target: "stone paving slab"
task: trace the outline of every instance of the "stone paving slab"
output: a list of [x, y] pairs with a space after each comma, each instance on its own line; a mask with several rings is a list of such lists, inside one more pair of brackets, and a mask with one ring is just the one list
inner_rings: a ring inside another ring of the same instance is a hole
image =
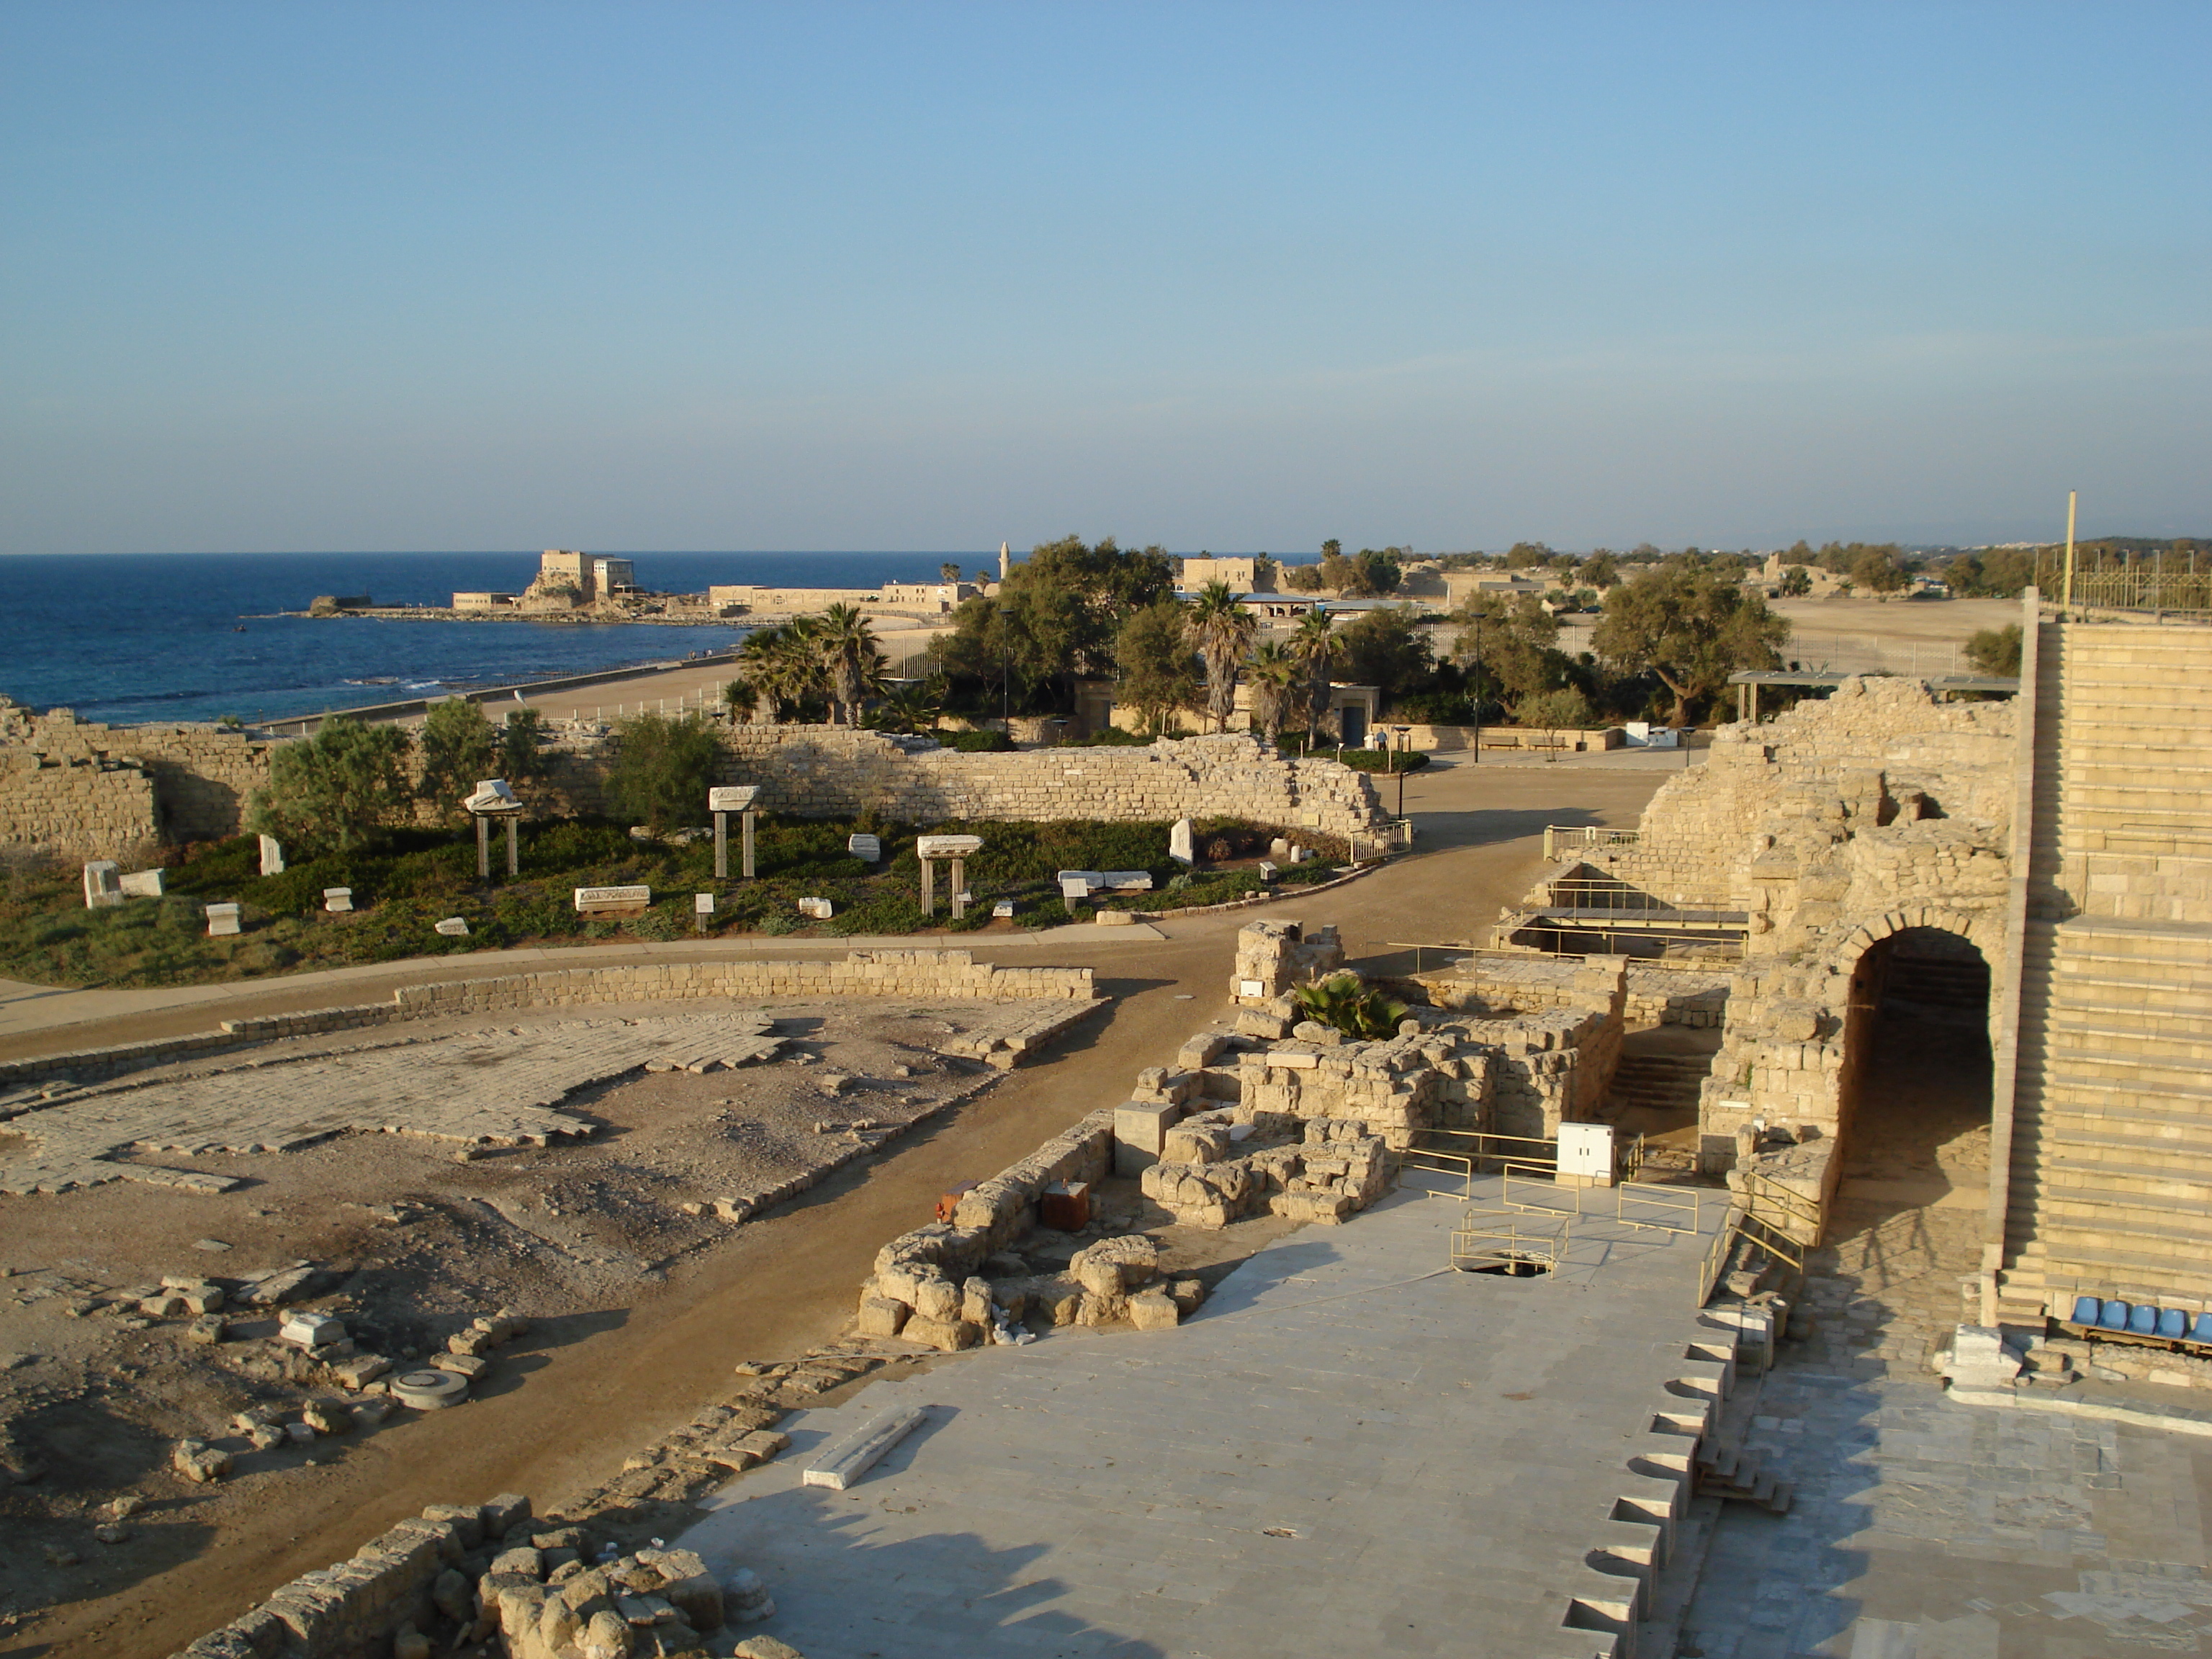
[[588, 1128], [557, 1104], [576, 1089], [635, 1070], [658, 1058], [749, 1051], [769, 1021], [750, 1012], [666, 1019], [571, 1021], [290, 1057], [259, 1051], [204, 1074], [114, 1083], [82, 1089], [8, 1120], [27, 1144], [23, 1153], [0, 1162], [0, 1194], [55, 1193], [119, 1179], [226, 1188], [228, 1178], [115, 1159], [131, 1150], [193, 1154], [283, 1151], [342, 1133], [381, 1131], [499, 1145], [540, 1145]]
[[1682, 1652], [1712, 1659], [1885, 1658], [2090, 1659], [2212, 1649], [2212, 1578], [2202, 1512], [2212, 1501], [2212, 1450], [2202, 1440], [2078, 1417], [1980, 1406], [1950, 1398], [1933, 1376], [1905, 1370], [1879, 1377], [1842, 1376], [1784, 1363], [1735, 1403], [1753, 1412], [1746, 1443], [1796, 1483], [1796, 1502], [1786, 1518], [1727, 1505], [1683, 1626]]
[[[1027, 1348], [992, 1348], [951, 1359], [916, 1381], [870, 1389], [847, 1408], [792, 1419], [793, 1452], [729, 1489], [684, 1541], [721, 1571], [743, 1563], [769, 1579], [780, 1611], [769, 1631], [817, 1659], [1200, 1655], [1223, 1659], [1344, 1652], [1586, 1659], [1609, 1638], [1562, 1629], [1568, 1589], [1607, 1530], [1632, 1443], [1646, 1431], [1698, 1329], [1693, 1301], [1702, 1242], [1587, 1221], [1578, 1235], [1579, 1272], [1516, 1279], [1455, 1273], [1443, 1264], [1456, 1206], [1401, 1192], [1340, 1228], [1308, 1228], [1264, 1249], [1226, 1279], [1201, 1313], [1179, 1329], [1152, 1333], [1060, 1331]], [[800, 1486], [799, 1472], [815, 1449], [867, 1416], [906, 1402], [928, 1407], [928, 1421], [848, 1493]]]

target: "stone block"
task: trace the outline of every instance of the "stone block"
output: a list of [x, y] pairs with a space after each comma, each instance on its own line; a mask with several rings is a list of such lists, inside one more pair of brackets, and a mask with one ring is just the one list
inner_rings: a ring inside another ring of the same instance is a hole
[[1130, 1101], [1115, 1109], [1115, 1174], [1127, 1178], [1137, 1178], [1161, 1156], [1168, 1129], [1182, 1117], [1183, 1107], [1175, 1103]]
[[981, 1337], [981, 1326], [962, 1320], [941, 1320], [930, 1318], [918, 1314], [908, 1320], [901, 1334], [904, 1340], [947, 1352], [957, 1352], [977, 1346]]
[[863, 1298], [858, 1316], [858, 1333], [863, 1336], [891, 1337], [898, 1335], [908, 1318], [908, 1310], [906, 1304], [880, 1296], [872, 1295]]
[[824, 1448], [802, 1473], [801, 1484], [841, 1491], [847, 1490], [926, 1419], [926, 1413], [920, 1407], [902, 1407], [879, 1413]]
[[1150, 1291], [1130, 1297], [1127, 1301], [1127, 1316], [1139, 1330], [1171, 1329], [1180, 1323], [1181, 1311], [1176, 1299], [1163, 1291]]

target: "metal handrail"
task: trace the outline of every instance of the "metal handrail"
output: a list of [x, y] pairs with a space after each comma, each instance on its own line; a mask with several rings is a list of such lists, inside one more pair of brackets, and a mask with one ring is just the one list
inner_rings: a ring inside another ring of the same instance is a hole
[[1640, 843], [1640, 830], [1625, 829], [1607, 829], [1596, 826], [1564, 826], [1547, 825], [1544, 830], [1544, 857], [1548, 861], [1557, 857], [1561, 847], [1587, 849], [1612, 846], [1632, 846]]
[[[1679, 1236], [1692, 1236], [1702, 1231], [1702, 1190], [1694, 1187], [1660, 1187], [1653, 1184], [1624, 1182], [1616, 1186], [1615, 1220], [1632, 1228], [1663, 1231]], [[1629, 1206], [1632, 1203], [1659, 1212], [1662, 1218], [1629, 1214]], [[1688, 1222], [1683, 1225], [1679, 1219], [1686, 1212]]]

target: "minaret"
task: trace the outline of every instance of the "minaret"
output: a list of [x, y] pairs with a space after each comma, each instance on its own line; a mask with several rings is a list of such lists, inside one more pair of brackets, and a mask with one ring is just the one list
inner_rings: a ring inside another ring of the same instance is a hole
[[1000, 580], [1003, 582], [1007, 577], [1010, 571], [1010, 550], [1008, 544], [1002, 540], [999, 558]]

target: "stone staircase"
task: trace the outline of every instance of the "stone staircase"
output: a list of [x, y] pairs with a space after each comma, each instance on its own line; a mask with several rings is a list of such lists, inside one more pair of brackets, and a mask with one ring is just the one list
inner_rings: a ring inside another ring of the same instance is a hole
[[1696, 1116], [1701, 1086], [1710, 1073], [1715, 1052], [1641, 1054], [1625, 1050], [1619, 1060], [1607, 1095], [1608, 1118], [1626, 1109], [1641, 1108]]
[[2029, 912], [2023, 954], [2006, 1269], [1999, 1277], [2001, 1307], [2012, 1311], [2088, 1292], [2172, 1305], [2212, 1306], [2212, 628], [2045, 623], [2039, 629], [2033, 838], [2029, 858]]

